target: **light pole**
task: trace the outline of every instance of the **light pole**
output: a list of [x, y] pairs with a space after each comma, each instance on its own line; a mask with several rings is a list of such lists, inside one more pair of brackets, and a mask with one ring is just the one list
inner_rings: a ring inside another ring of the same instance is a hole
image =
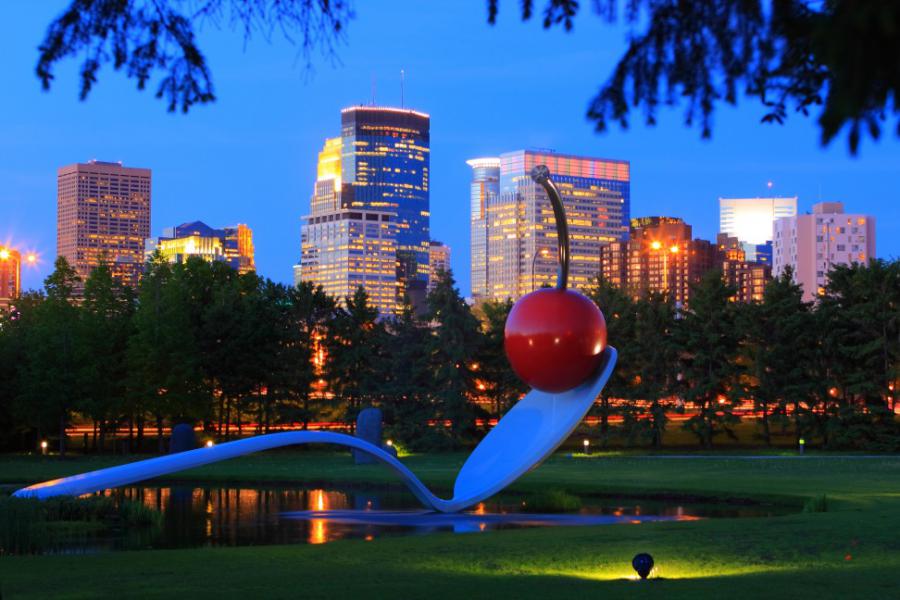
[[531, 263], [531, 291], [534, 291], [535, 285], [535, 267], [536, 259], [539, 255], [545, 258], [549, 253], [548, 248], [543, 248], [538, 251], [534, 252], [533, 257]]

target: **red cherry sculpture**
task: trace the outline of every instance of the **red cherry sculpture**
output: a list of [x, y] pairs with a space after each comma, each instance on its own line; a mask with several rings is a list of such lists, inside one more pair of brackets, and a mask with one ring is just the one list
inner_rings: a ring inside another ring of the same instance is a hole
[[606, 324], [600, 309], [589, 299], [576, 291], [545, 288], [526, 295], [515, 304], [508, 317], [505, 328], [505, 351], [515, 373], [532, 387], [545, 392], [561, 392], [575, 387], [582, 383], [598, 368], [607, 340]]
[[529, 385], [544, 392], [557, 393], [574, 388], [586, 381], [597, 369], [606, 346], [607, 331], [603, 314], [593, 302], [578, 292], [567, 289], [569, 262], [569, 244], [566, 218], [560, 195], [545, 165], [537, 165], [531, 172], [532, 179], [546, 190], [554, 210], [559, 250], [559, 270], [556, 288], [535, 291], [519, 299], [512, 308], [505, 325], [505, 351], [515, 373]]

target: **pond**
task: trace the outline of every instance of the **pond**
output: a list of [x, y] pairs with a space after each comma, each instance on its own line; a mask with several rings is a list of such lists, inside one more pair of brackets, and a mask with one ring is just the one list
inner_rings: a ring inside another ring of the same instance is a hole
[[162, 512], [162, 524], [157, 528], [128, 530], [69, 540], [50, 552], [87, 553], [132, 549], [308, 543], [317, 544], [352, 538], [371, 540], [382, 536], [421, 535], [441, 531], [463, 533], [526, 527], [592, 525], [725, 517], [762, 517], [788, 513], [790, 509], [774, 505], [748, 504], [710, 504], [614, 497], [582, 496], [580, 509], [566, 514], [535, 514], [527, 512], [528, 495], [502, 494], [460, 515], [443, 515], [424, 512], [410, 492], [398, 487], [362, 488], [334, 486], [220, 486], [180, 484], [131, 486], [105, 492], [116, 497], [137, 500]]

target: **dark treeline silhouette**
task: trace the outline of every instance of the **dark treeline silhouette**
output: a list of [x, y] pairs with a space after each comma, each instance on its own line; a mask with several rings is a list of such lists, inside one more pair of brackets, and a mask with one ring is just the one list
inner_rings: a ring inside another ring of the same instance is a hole
[[[85, 450], [112, 451], [111, 432], [119, 432], [119, 448], [164, 450], [164, 429], [179, 422], [195, 423], [221, 438], [269, 431], [274, 426], [306, 427], [312, 422], [343, 423], [349, 430], [360, 408], [381, 406], [389, 436], [413, 450], [452, 448], [470, 443], [485, 433], [489, 418], [500, 416], [527, 390], [511, 371], [503, 351], [503, 330], [512, 302], [488, 302], [473, 311], [456, 290], [451, 273], [441, 274], [421, 318], [407, 305], [398, 317], [381, 320], [362, 289], [340, 303], [309, 283], [292, 287], [197, 259], [174, 265], [157, 256], [150, 260], [138, 292], [118, 286], [107, 266], [97, 267], [84, 284], [84, 300], [73, 300], [77, 275], [62, 257], [40, 293], [26, 293], [0, 321], [0, 443], [8, 449], [35, 449], [41, 439], [52, 438], [64, 454], [67, 427], [76, 422], [92, 427]], [[683, 425], [703, 447], [711, 447], [718, 437], [731, 436], [747, 406], [752, 406], [759, 442], [769, 445], [777, 434], [787, 434], [832, 449], [900, 450], [900, 430], [895, 413], [900, 361], [900, 262], [872, 261], [868, 264], [834, 268], [824, 294], [816, 304], [805, 303], [789, 272], [769, 283], [762, 303], [740, 304], [715, 270], [694, 287], [689, 309], [677, 308], [662, 294], [636, 299], [599, 279], [590, 295], [606, 314], [610, 341], [621, 353], [617, 369], [595, 408], [600, 442], [663, 446], [671, 415], [684, 413]]]

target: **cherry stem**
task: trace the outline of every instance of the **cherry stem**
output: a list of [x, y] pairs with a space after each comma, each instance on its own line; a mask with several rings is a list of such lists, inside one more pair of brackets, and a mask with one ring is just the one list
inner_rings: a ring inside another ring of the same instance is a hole
[[569, 239], [567, 223], [565, 212], [559, 191], [555, 184], [551, 179], [549, 168], [545, 165], [536, 165], [530, 173], [533, 180], [544, 188], [548, 195], [553, 208], [558, 240], [558, 260], [559, 264], [556, 288], [560, 290], [567, 289], [569, 269]]

